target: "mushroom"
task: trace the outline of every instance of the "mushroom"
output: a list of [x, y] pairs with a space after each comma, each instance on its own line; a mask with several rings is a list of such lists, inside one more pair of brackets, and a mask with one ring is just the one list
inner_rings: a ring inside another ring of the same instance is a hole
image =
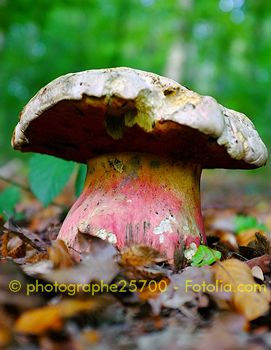
[[203, 168], [231, 168], [248, 169], [263, 166], [267, 159], [267, 150], [250, 120], [245, 115], [223, 107], [212, 97], [200, 95], [180, 85], [175, 81], [155, 74], [129, 68], [115, 68], [111, 69], [91, 70], [62, 76], [54, 80], [39, 91], [24, 108], [13, 136], [12, 144], [14, 148], [24, 152], [29, 151], [43, 153], [87, 164], [87, 174], [83, 191], [69, 212], [57, 237], [64, 240], [73, 253], [89, 251], [88, 235], [96, 236], [108, 241], [120, 248], [136, 243], [151, 246], [159, 251], [170, 263], [183, 256], [183, 250], [195, 245], [206, 242], [200, 204], [200, 176]]

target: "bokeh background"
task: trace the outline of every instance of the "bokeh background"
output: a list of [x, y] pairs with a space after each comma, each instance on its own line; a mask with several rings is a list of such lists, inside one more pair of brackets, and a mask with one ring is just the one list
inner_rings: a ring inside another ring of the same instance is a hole
[[[0, 0], [0, 168], [5, 167], [16, 158], [27, 164], [28, 155], [13, 151], [10, 145], [11, 135], [21, 109], [42, 86], [62, 74], [89, 69], [122, 66], [128, 66], [153, 72], [167, 76], [202, 94], [214, 96], [219, 102], [228, 107], [245, 113], [251, 118], [264, 141], [270, 149], [271, 142], [271, 84], [271, 2], [264, 0], [212, 0], [206, 1], [188, 0], [6, 0]], [[256, 183], [268, 183], [270, 167], [266, 167], [264, 171], [253, 172], [256, 180], [246, 182], [247, 191], [253, 191]], [[239, 172], [230, 172], [227, 176], [231, 185], [236, 185]], [[211, 172], [218, 182], [224, 181], [224, 172]]]

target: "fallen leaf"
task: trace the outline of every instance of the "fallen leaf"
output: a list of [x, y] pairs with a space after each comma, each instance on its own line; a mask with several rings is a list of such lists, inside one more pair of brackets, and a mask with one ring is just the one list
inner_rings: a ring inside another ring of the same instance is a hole
[[83, 312], [92, 312], [96, 311], [100, 308], [105, 304], [105, 298], [92, 298], [87, 300], [70, 299], [64, 300], [54, 305], [50, 305], [32, 310], [24, 312], [18, 319], [15, 324], [15, 331], [19, 333], [35, 335], [40, 335], [48, 331], [52, 330], [56, 331], [62, 329], [65, 319], [76, 315]]
[[[79, 346], [77, 341], [76, 341], [75, 337], [61, 337], [61, 336], [56, 339], [51, 335], [53, 334], [46, 334], [38, 336], [38, 349], [47, 350], [61, 350], [65, 349], [70, 350], [82, 350], [83, 348]], [[36, 348], [32, 350], [37, 350], [37, 348]]]
[[22, 314], [19, 318], [15, 324], [15, 331], [21, 333], [34, 335], [38, 335], [50, 330], [60, 330], [63, 325], [63, 319], [59, 309], [56, 305], [51, 305], [45, 307], [28, 311]]
[[151, 247], [147, 246], [139, 245], [133, 245], [133, 246], [122, 249], [120, 253], [120, 264], [124, 266], [130, 265], [135, 267], [151, 265], [152, 264], [164, 261], [165, 259], [161, 257], [160, 253], [156, 250]]
[[255, 249], [257, 255], [258, 254], [260, 256], [265, 254], [269, 254], [270, 252], [270, 240], [268, 236], [260, 232], [256, 232], [255, 235], [255, 240], [252, 241], [248, 243], [248, 247]]
[[12, 338], [11, 335], [11, 325], [6, 322], [2, 319], [0, 319], [0, 348], [2, 349], [6, 348], [6, 346], [10, 343]]
[[239, 246], [239, 252], [240, 254], [248, 259], [251, 259], [255, 257], [261, 256], [265, 254], [269, 254], [270, 252], [270, 242], [267, 236], [261, 234], [257, 232], [255, 234], [255, 239], [249, 242], [247, 246]]
[[143, 288], [139, 286], [138, 288], [139, 298], [144, 301], [148, 301], [148, 300], [157, 298], [158, 297], [160, 293], [164, 293], [167, 289], [170, 283], [170, 282], [169, 278], [165, 277], [159, 281], [154, 281], [153, 279], [150, 283], [146, 283], [146, 286]]
[[151, 247], [140, 245], [132, 245], [134, 246], [127, 247], [121, 250], [120, 255], [119, 264], [123, 269], [123, 273], [125, 277], [129, 280], [141, 280], [139, 279], [151, 280], [155, 279], [155, 280], [163, 278], [165, 275], [165, 271], [163, 267], [157, 264], [166, 260], [162, 257], [161, 257], [160, 253]]
[[12, 331], [14, 323], [14, 315], [10, 312], [9, 308], [7, 308], [1, 305], [0, 308], [0, 349], [7, 349], [12, 348], [11, 345], [12, 341], [14, 340], [13, 337]]
[[249, 228], [249, 229], [242, 231], [239, 234], [238, 232], [237, 239], [238, 245], [242, 246], [246, 246], [252, 241], [256, 239], [256, 235], [257, 233], [265, 237], [267, 237], [265, 231], [253, 228]]
[[101, 239], [95, 239], [92, 243], [92, 251], [86, 255], [82, 255], [82, 259], [79, 264], [69, 268], [63, 268], [55, 270], [49, 270], [42, 274], [39, 274], [39, 276], [50, 282], [55, 282], [67, 284], [71, 283], [84, 284], [88, 283], [92, 281], [102, 282], [106, 284], [111, 282], [118, 273], [120, 268], [115, 259], [117, 252], [115, 248], [109, 243]]
[[160, 293], [158, 297], [148, 300], [148, 301], [152, 308], [154, 313], [158, 314], [163, 306], [169, 308], [174, 309], [178, 309], [183, 311], [183, 306], [188, 302], [191, 308], [197, 308], [199, 304], [200, 299], [200, 295], [205, 292], [203, 284], [207, 285], [212, 284], [213, 276], [213, 270], [208, 266], [199, 268], [195, 267], [188, 267], [180, 273], [168, 274], [169, 282], [166, 287], [164, 291]]
[[141, 266], [135, 267], [127, 265], [123, 268], [122, 272], [125, 277], [129, 280], [139, 280], [143, 279], [148, 280], [159, 280], [166, 276], [166, 269], [158, 265], [146, 266]]
[[8, 249], [8, 256], [13, 258], [14, 259], [21, 258], [25, 256], [26, 254], [26, 245], [19, 237], [15, 236], [9, 240], [7, 247]]
[[266, 254], [252, 259], [251, 259], [245, 262], [250, 268], [253, 268], [255, 266], [259, 266], [265, 274], [266, 273], [270, 273], [271, 271], [271, 256], [270, 254]]
[[28, 256], [26, 256], [25, 261], [25, 263], [29, 263], [34, 264], [42, 260], [48, 260], [49, 257], [47, 252], [43, 251], [41, 252], [36, 252], [35, 254]]
[[101, 333], [99, 331], [91, 329], [87, 330], [86, 330], [82, 333], [83, 341], [84, 341], [89, 345], [98, 344], [101, 338]]
[[68, 268], [75, 264], [63, 240], [55, 240], [50, 247], [48, 247], [49, 260], [53, 261], [54, 268]]
[[237, 311], [239, 312], [246, 317], [248, 321], [251, 321], [260, 317], [264, 315], [269, 311], [269, 307], [270, 297], [267, 293], [261, 292], [263, 293], [255, 292], [245, 292], [241, 291], [243, 292], [236, 292], [234, 295], [233, 299], [233, 303]]
[[35, 263], [33, 263], [23, 264], [22, 267], [23, 271], [28, 275], [32, 277], [41, 278], [44, 276], [45, 276], [50, 273], [53, 269], [53, 262], [47, 259], [43, 259]]
[[241, 346], [242, 341], [238, 335], [243, 333], [247, 326], [247, 322], [245, 318], [241, 315], [236, 313], [230, 312], [226, 312], [216, 315], [210, 328], [204, 329], [199, 336], [199, 340], [197, 350], [215, 350], [220, 349], [225, 350], [242, 349], [242, 344]]
[[40, 251], [42, 251], [46, 250], [47, 246], [45, 242], [36, 234], [26, 229], [18, 227], [16, 223], [11, 219], [10, 219], [4, 224], [4, 228], [13, 233], [17, 235], [25, 242], [29, 244], [34, 248]]
[[264, 277], [262, 269], [258, 266], [254, 266], [251, 270], [253, 277], [258, 279], [262, 281], [264, 281]]
[[32, 283], [33, 281], [27, 277], [19, 267], [10, 259], [1, 262], [0, 267], [0, 305], [11, 305], [16, 308], [21, 309], [27, 309], [33, 307], [39, 306], [43, 301], [42, 296], [37, 293], [33, 294], [30, 299], [26, 292], [28, 283]]
[[234, 251], [238, 249], [237, 239], [235, 235], [231, 232], [229, 232], [223, 231], [225, 232], [221, 232], [220, 238], [220, 242], [227, 246], [232, 250]]
[[250, 321], [264, 315], [269, 309], [270, 293], [266, 286], [261, 286], [255, 283], [255, 282], [250, 269], [245, 263], [235, 259], [229, 259], [222, 262], [218, 262], [212, 267], [214, 271], [216, 283], [223, 289], [227, 290], [233, 294], [231, 299], [233, 307]]
[[217, 210], [217, 208], [208, 208], [204, 210], [203, 209], [204, 215], [204, 223], [207, 230], [208, 231], [214, 231], [216, 232], [217, 230], [222, 231], [234, 232], [235, 226], [234, 222], [235, 220], [236, 213], [234, 209], [229, 208]]
[[58, 221], [59, 223], [59, 218], [63, 209], [58, 206], [54, 206], [52, 205], [46, 208], [39, 208], [39, 209], [32, 218], [29, 224], [29, 230], [37, 232], [41, 232], [45, 230], [50, 226], [55, 225]]
[[1, 246], [0, 250], [1, 256], [5, 258], [6, 257], [8, 256], [8, 249], [7, 247], [9, 239], [9, 235], [8, 231], [4, 231], [1, 236]]

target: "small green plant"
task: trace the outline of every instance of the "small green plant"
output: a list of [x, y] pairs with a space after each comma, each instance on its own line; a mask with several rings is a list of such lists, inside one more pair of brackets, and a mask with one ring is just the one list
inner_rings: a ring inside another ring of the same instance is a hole
[[200, 245], [197, 250], [195, 254], [193, 256], [191, 260], [191, 266], [201, 267], [204, 266], [213, 264], [216, 261], [221, 259], [221, 252], [218, 251], [210, 248], [204, 245]]

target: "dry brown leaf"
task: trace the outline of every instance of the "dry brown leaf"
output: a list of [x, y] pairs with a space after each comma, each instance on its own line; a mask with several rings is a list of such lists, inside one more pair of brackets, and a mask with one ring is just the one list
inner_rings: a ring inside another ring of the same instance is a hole
[[250, 269], [245, 263], [235, 259], [229, 259], [222, 262], [216, 263], [213, 267], [216, 283], [224, 289], [232, 292], [232, 297], [231, 301], [235, 309], [246, 317], [250, 321], [264, 315], [269, 309], [270, 293], [266, 286], [261, 286], [255, 283], [255, 282]]
[[246, 245], [248, 246], [239, 246], [239, 252], [242, 256], [247, 258], [250, 259], [261, 256], [266, 254], [270, 254], [270, 241], [268, 237], [257, 232], [255, 234], [255, 239], [251, 241]]
[[147, 285], [143, 288], [138, 287], [139, 297], [140, 299], [144, 301], [148, 301], [148, 300], [157, 298], [160, 294], [160, 293], [164, 293], [167, 289], [170, 283], [170, 282], [169, 278], [165, 277], [164, 278], [159, 281], [160, 282], [153, 281], [148, 285]]
[[34, 254], [29, 256], [30, 257], [26, 257], [25, 262], [25, 263], [34, 264], [35, 264], [42, 260], [48, 260], [49, 257], [47, 252], [38, 252]]
[[19, 227], [12, 219], [10, 219], [4, 224], [4, 228], [20, 237], [23, 241], [39, 251], [43, 251], [46, 250], [47, 245], [46, 244], [38, 235], [31, 231], [24, 228]]
[[1, 243], [0, 252], [1, 256], [5, 258], [6, 257], [8, 256], [8, 249], [7, 247], [9, 239], [9, 235], [8, 231], [4, 231], [4, 232], [1, 237]]
[[210, 327], [203, 329], [202, 330], [199, 335], [199, 341], [196, 350], [218, 350], [216, 349], [225, 350], [234, 350], [248, 348], [241, 345], [241, 341], [242, 341], [238, 335], [243, 334], [244, 330], [248, 332], [248, 323], [246, 319], [241, 315], [236, 313], [230, 312], [225, 312], [216, 314]]
[[92, 298], [87, 300], [70, 299], [64, 300], [57, 304], [47, 306], [24, 312], [15, 323], [15, 331], [19, 333], [35, 335], [39, 335], [43, 334], [48, 331], [52, 330], [56, 331], [62, 329], [64, 322], [64, 320], [82, 312], [91, 312], [96, 310], [102, 306], [106, 298]]
[[61, 240], [54, 240], [49, 248], [48, 246], [49, 261], [50, 259], [53, 263], [55, 268], [66, 268], [70, 267], [74, 265], [73, 259], [69, 253], [65, 243]]
[[11, 341], [11, 337], [10, 330], [6, 327], [1, 325], [0, 328], [0, 348], [2, 348], [2, 349], [6, 347]]
[[8, 248], [8, 256], [14, 258], [12, 259], [23, 258], [26, 254], [26, 245], [20, 238], [15, 236], [16, 237], [13, 237], [9, 240], [7, 248]]
[[142, 279], [149, 280], [156, 279], [161, 279], [165, 274], [165, 270], [160, 266], [156, 264], [165, 260], [161, 257], [160, 253], [151, 247], [140, 245], [134, 245], [123, 249], [120, 253], [120, 259], [119, 264], [124, 268], [123, 272], [125, 276], [128, 280], [134, 279], [138, 280]]
[[268, 235], [266, 234], [262, 234], [258, 232], [256, 232], [255, 235], [255, 240], [252, 241], [248, 243], [248, 247], [255, 249], [255, 255], [256, 253], [258, 257], [259, 256], [266, 254], [269, 254], [270, 252], [271, 245], [270, 244], [270, 239]]
[[46, 334], [38, 337], [38, 349], [47, 350], [82, 350], [85, 348], [80, 347], [77, 342], [75, 338], [76, 337], [63, 337], [62, 339], [58, 339], [62, 337], [60, 337], [56, 340], [53, 336], [50, 336], [50, 334]]
[[59, 206], [56, 206], [52, 205], [46, 208], [39, 208], [39, 210], [34, 214], [36, 215], [32, 215], [31, 220], [28, 227], [31, 231], [40, 232], [44, 231], [44, 230], [48, 229], [49, 226], [54, 225], [58, 222], [59, 222], [59, 218], [61, 214], [62, 210]]
[[155, 263], [160, 262], [165, 260], [161, 257], [159, 252], [151, 247], [147, 246], [139, 245], [133, 245], [133, 246], [126, 248], [124, 248], [121, 252], [121, 259], [120, 264], [124, 266], [130, 265], [135, 267], [146, 266]]
[[224, 231], [223, 233], [222, 231], [219, 237], [220, 237], [220, 242], [226, 245], [231, 249], [234, 251], [238, 249], [238, 246], [236, 237], [232, 232], [228, 232]]
[[63, 325], [63, 320], [57, 305], [52, 305], [36, 309], [23, 313], [19, 318], [15, 324], [15, 331], [21, 333], [27, 334], [38, 335], [50, 330], [60, 330]]
[[82, 335], [87, 344], [90, 345], [96, 344], [100, 341], [101, 337], [101, 333], [99, 331], [91, 329], [89, 329], [82, 332]]
[[12, 319], [9, 316], [3, 309], [1, 306], [0, 313], [1, 311], [0, 322], [0, 349], [2, 349], [6, 348], [11, 341], [12, 340], [11, 331], [13, 323]]
[[267, 313], [269, 310], [269, 303], [270, 299], [266, 294], [262, 293], [254, 292], [255, 293], [249, 292], [236, 292], [233, 298], [233, 302], [235, 307], [238, 312], [245, 316], [248, 321], [251, 321], [260, 317]]
[[[87, 254], [83, 255], [80, 263], [69, 268], [53, 269], [55, 270], [50, 269], [45, 272], [41, 272], [43, 278], [48, 281], [67, 284], [72, 283], [84, 284], [93, 281], [108, 283], [112, 281], [118, 273], [120, 268], [116, 261], [115, 257], [117, 253], [116, 249], [109, 243], [100, 239], [92, 240], [92, 251]], [[35, 272], [38, 273], [38, 268]], [[32, 269], [33, 271], [34, 266], [33, 264]]]
[[[39, 306], [43, 303], [43, 298], [41, 294], [37, 293], [28, 296], [26, 292], [29, 281], [23, 272], [21, 268], [10, 259], [1, 261], [0, 267], [0, 306], [10, 306], [15, 309], [23, 310]], [[0, 307], [0, 315], [4, 314]], [[7, 318], [5, 316], [5, 322], [7, 322]]]
[[[193, 290], [194, 286], [201, 286], [205, 283], [207, 285], [211, 284], [213, 280], [213, 270], [209, 266], [199, 267], [188, 267], [184, 269], [181, 273], [168, 274], [169, 282], [166, 287], [159, 293], [157, 298], [147, 299], [152, 308], [153, 313], [157, 315], [160, 313], [162, 307], [173, 309], [178, 309], [183, 311], [183, 307], [187, 304], [197, 308], [202, 301], [201, 297], [204, 292], [204, 288], [200, 288], [200, 290], [195, 291]], [[164, 286], [160, 283], [160, 287]]]
[[263, 235], [265, 237], [267, 237], [266, 233], [262, 230], [257, 229], [253, 228], [251, 228], [240, 232], [237, 236], [237, 241], [240, 246], [246, 246], [252, 241], [256, 239], [256, 233]]
[[262, 281], [264, 281], [264, 275], [262, 270], [259, 266], [255, 266], [251, 268], [251, 270], [253, 277], [258, 279]]
[[155, 281], [162, 279], [166, 274], [166, 270], [161, 267], [158, 265], [153, 265], [150, 267], [146, 266], [140, 267], [142, 266], [136, 267], [135, 267], [127, 265], [122, 271], [124, 276], [129, 280], [146, 280], [148, 281], [153, 280], [157, 280]]
[[270, 273], [271, 271], [271, 256], [270, 254], [266, 254], [259, 257], [254, 258], [247, 261], [246, 262], [247, 265], [251, 268], [255, 267], [253, 266], [258, 266], [261, 268], [264, 273]]

